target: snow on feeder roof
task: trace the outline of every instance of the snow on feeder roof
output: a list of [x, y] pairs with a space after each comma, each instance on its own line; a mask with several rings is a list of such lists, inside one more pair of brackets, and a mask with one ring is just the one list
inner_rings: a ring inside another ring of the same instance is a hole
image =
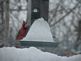
[[54, 42], [52, 36], [49, 25], [47, 22], [48, 21], [46, 21], [42, 18], [35, 20], [31, 27], [30, 28], [30, 29], [28, 33], [25, 38], [22, 39], [22, 41], [36, 41], [49, 42]]

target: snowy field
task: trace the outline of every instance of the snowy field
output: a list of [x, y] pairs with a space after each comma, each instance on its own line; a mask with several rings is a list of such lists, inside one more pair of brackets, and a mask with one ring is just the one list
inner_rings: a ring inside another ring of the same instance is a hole
[[0, 61], [60, 61], [58, 60], [63, 61], [81, 61], [81, 55], [77, 55], [69, 57], [63, 57], [65, 56], [61, 57], [63, 56], [58, 56], [58, 55], [47, 52], [43, 52], [40, 50], [34, 47], [26, 48], [21, 49], [13, 47], [3, 47], [5, 48], [0, 48]]

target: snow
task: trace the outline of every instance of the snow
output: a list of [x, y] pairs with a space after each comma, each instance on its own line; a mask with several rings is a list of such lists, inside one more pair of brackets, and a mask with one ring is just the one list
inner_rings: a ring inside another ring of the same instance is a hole
[[62, 56], [58, 56], [58, 55], [47, 52], [43, 52], [40, 50], [34, 47], [26, 48], [21, 49], [13, 47], [3, 47], [5, 48], [0, 48], [0, 61], [60, 61], [58, 60], [63, 61], [81, 61], [81, 55], [76, 55], [69, 57]]
[[26, 36], [22, 41], [36, 41], [49, 42], [54, 42], [53, 39], [50, 29], [49, 24], [46, 22], [48, 21], [46, 21], [42, 18], [36, 20], [35, 21], [32, 25], [27, 35]]

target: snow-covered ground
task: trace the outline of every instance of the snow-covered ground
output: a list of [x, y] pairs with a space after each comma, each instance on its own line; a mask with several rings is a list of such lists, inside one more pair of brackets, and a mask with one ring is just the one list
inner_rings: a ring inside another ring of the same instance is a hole
[[0, 61], [60, 61], [58, 60], [63, 61], [81, 61], [81, 55], [77, 55], [69, 57], [62, 56], [64, 57], [61, 56], [58, 56], [58, 55], [47, 52], [43, 52], [40, 50], [34, 47], [26, 48], [20, 49], [13, 47], [3, 47], [5, 48], [0, 48]]
[[25, 41], [36, 41], [49, 42], [54, 42], [52, 36], [49, 25], [47, 22], [48, 21], [46, 21], [42, 18], [36, 20], [35, 21], [32, 25], [28, 33], [24, 39], [22, 40]]

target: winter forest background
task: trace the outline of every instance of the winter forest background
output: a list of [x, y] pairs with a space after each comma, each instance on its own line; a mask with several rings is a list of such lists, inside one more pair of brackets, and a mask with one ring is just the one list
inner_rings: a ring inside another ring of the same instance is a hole
[[[59, 43], [59, 46], [55, 48], [54, 49], [55, 52], [53, 53], [56, 53], [60, 55], [62, 55], [63, 54], [65, 50], [67, 50], [71, 53], [72, 52], [81, 53], [81, 1], [79, 0], [49, 0], [49, 18], [48, 22], [50, 26], [54, 41]], [[15, 40], [16, 35], [21, 26], [23, 22], [23, 20], [27, 21], [28, 18], [27, 13], [28, 8], [28, 4], [27, 0], [10, 0], [8, 3], [10, 4], [5, 5], [6, 3], [4, 2], [4, 6], [3, 7], [2, 1], [5, 1], [6, 0], [0, 0], [0, 44], [4, 43], [6, 47], [8, 44], [9, 46], [14, 45], [16, 41]], [[3, 12], [5, 13], [2, 13]], [[6, 20], [8, 21], [5, 21]]]

